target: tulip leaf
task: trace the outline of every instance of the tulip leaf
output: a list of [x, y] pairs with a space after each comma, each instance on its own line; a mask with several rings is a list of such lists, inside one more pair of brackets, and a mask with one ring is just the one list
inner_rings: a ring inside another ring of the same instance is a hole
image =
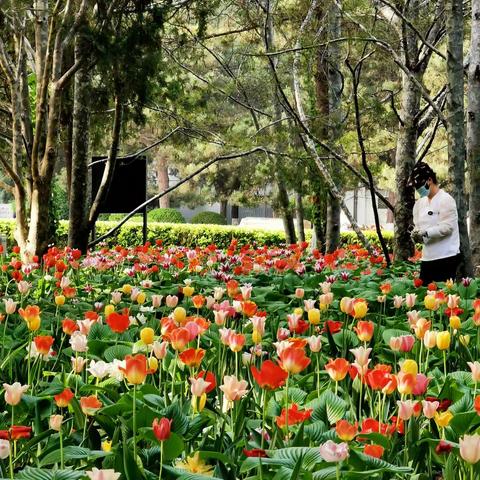
[[103, 356], [106, 362], [111, 362], [115, 359], [122, 360], [126, 357], [125, 356], [132, 353], [132, 348], [128, 346], [124, 345], [115, 345], [110, 347], [105, 350]]
[[[63, 449], [64, 459], [67, 460], [76, 460], [85, 459], [89, 460], [107, 456], [109, 453], [100, 450], [100, 451], [91, 450], [87, 448], [76, 446], [67, 446]], [[60, 449], [51, 452], [45, 455], [40, 461], [40, 465], [43, 466], [51, 465], [55, 463], [59, 463], [61, 458], [61, 453]]]

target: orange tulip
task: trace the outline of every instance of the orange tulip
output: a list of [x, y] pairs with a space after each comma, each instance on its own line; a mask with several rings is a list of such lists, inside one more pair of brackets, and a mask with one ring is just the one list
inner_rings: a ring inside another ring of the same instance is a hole
[[180, 327], [171, 332], [170, 337], [170, 341], [173, 349], [176, 350], [183, 351], [186, 347], [190, 341], [190, 333], [185, 327]]
[[358, 423], [356, 422], [352, 426], [348, 421], [344, 420], [339, 420], [336, 424], [335, 430], [339, 438], [343, 441], [350, 441], [354, 439], [357, 434], [358, 430]]
[[203, 359], [205, 354], [205, 350], [201, 348], [193, 349], [195, 348], [190, 348], [186, 350], [179, 354], [179, 357], [182, 362], [189, 367], [199, 367]]
[[199, 294], [192, 297], [192, 301], [195, 308], [198, 309], [202, 308], [205, 303], [205, 297], [202, 295]]
[[85, 397], [81, 397], [80, 401], [80, 405], [83, 413], [88, 416], [94, 415], [102, 406], [102, 402], [98, 400], [98, 398], [94, 395], [90, 395], [92, 396]]
[[343, 380], [346, 376], [348, 372], [350, 365], [348, 361], [343, 358], [338, 358], [334, 360], [330, 358], [329, 362], [325, 365], [325, 369], [330, 376], [333, 381], [337, 382]]
[[147, 375], [147, 361], [146, 357], [142, 354], [138, 354], [133, 356], [128, 354], [125, 358], [126, 364], [126, 368], [118, 367], [125, 375], [129, 383], [135, 385], [141, 384], [144, 382]]
[[356, 333], [359, 340], [363, 342], [367, 342], [370, 341], [373, 336], [374, 330], [374, 326], [373, 322], [369, 321], [359, 321], [354, 329]]
[[54, 396], [54, 399], [56, 404], [59, 408], [63, 408], [67, 407], [70, 403], [74, 396], [73, 392], [68, 388], [66, 388], [61, 393]]
[[242, 303], [242, 313], [248, 317], [252, 317], [256, 313], [257, 309], [257, 305], [252, 301], [245, 301], [243, 302]]
[[415, 385], [416, 377], [412, 373], [399, 372], [396, 377], [397, 381], [397, 386], [398, 392], [402, 395], [410, 395], [412, 392]]
[[46, 356], [49, 354], [52, 344], [53, 346], [54, 340], [52, 336], [36, 336], [34, 339], [34, 343], [38, 353], [42, 355]]
[[306, 356], [305, 352], [302, 348], [288, 347], [279, 354], [279, 364], [284, 370], [290, 374], [296, 374], [302, 371], [310, 364], [311, 360]]

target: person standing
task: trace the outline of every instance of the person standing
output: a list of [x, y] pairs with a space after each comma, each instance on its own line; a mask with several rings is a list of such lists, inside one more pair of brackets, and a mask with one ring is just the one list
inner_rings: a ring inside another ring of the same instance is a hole
[[423, 162], [418, 162], [413, 169], [408, 183], [415, 188], [420, 197], [416, 200], [413, 210], [413, 219], [414, 225], [411, 234], [415, 243], [423, 243], [420, 278], [425, 286], [434, 281], [439, 282], [457, 278], [456, 274], [459, 263], [460, 243], [457, 206], [454, 198], [443, 189], [439, 187], [436, 174], [429, 165]]

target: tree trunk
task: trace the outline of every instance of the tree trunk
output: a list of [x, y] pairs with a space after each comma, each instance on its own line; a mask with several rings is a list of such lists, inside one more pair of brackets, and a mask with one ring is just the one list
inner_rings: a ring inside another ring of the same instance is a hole
[[[90, 159], [89, 137], [90, 123], [90, 76], [88, 67], [84, 66], [77, 71], [74, 81], [72, 140], [73, 147], [69, 204], [69, 235], [68, 242], [70, 247], [79, 249], [83, 252], [87, 251], [89, 233], [88, 216], [90, 200], [89, 196], [88, 167]], [[88, 44], [82, 35], [77, 35], [75, 47], [75, 57], [79, 57], [85, 54]]]
[[231, 211], [232, 225], [238, 225], [239, 223], [239, 209], [238, 205], [235, 204], [231, 206]]
[[475, 267], [480, 266], [480, 151], [480, 0], [472, 0], [471, 38], [468, 77], [468, 100], [467, 123], [467, 151], [469, 175], [469, 209], [470, 233], [472, 252], [472, 262]]
[[301, 242], [305, 242], [304, 216], [303, 197], [302, 192], [297, 190], [295, 193], [296, 211], [297, 226], [298, 240]]
[[[160, 153], [157, 159], [157, 176], [158, 188], [159, 192], [165, 191], [169, 186], [168, 161], [166, 157]], [[168, 194], [160, 197], [159, 204], [160, 208], [170, 208], [170, 198]]]
[[463, 49], [464, 33], [463, 4], [462, 0], [448, 0], [446, 6], [446, 23], [448, 44], [447, 49], [448, 53], [447, 58], [448, 91], [447, 96], [447, 128], [450, 189], [451, 193], [457, 204], [460, 239], [460, 249], [462, 256], [462, 261], [458, 273], [463, 277], [473, 275], [469, 237], [466, 215], [467, 205], [465, 199], [465, 142], [464, 119], [464, 88]]
[[339, 200], [332, 195], [328, 193], [327, 200], [327, 213], [326, 236], [326, 252], [329, 253], [334, 252], [338, 248], [340, 241], [341, 212], [341, 208]]
[[[339, 69], [342, 61], [341, 56], [341, 44], [334, 42], [328, 45], [327, 54], [324, 59], [328, 77], [328, 100], [329, 104], [328, 121], [330, 127], [326, 139], [333, 144], [337, 141], [341, 134], [341, 124], [342, 120], [341, 105], [341, 98], [343, 86], [343, 80], [342, 75]], [[334, 252], [340, 245], [341, 209], [340, 202], [332, 195], [327, 195], [326, 252]], [[341, 15], [339, 4], [332, 2], [329, 8], [328, 17], [328, 38], [333, 39], [340, 38], [341, 34]], [[330, 170], [334, 181], [339, 191], [343, 193], [342, 178], [336, 160], [330, 160]]]
[[219, 213], [226, 219], [227, 219], [228, 207], [228, 201], [223, 199], [221, 200], [220, 201], [220, 211]]
[[[282, 168], [282, 160], [278, 157], [273, 157], [274, 176], [277, 188], [277, 197], [276, 199], [283, 222], [287, 243], [291, 244], [296, 242], [296, 237], [293, 214], [290, 208], [288, 192], [285, 184], [285, 180]], [[265, 28], [266, 44], [269, 51], [275, 50], [275, 35], [273, 19], [273, 2], [267, 0], [266, 4], [267, 12], [267, 16]], [[279, 120], [282, 115], [282, 108], [279, 97], [278, 86], [275, 86], [273, 98], [274, 116], [274, 120]], [[277, 150], [281, 151], [282, 147], [277, 139]], [[281, 124], [279, 121], [276, 125], [277, 130], [281, 129]], [[276, 65], [277, 61], [275, 57], [273, 60]]]

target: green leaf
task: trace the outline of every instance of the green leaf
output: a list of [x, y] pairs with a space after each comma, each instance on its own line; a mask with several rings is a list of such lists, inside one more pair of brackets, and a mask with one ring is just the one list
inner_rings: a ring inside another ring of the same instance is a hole
[[82, 471], [64, 470], [43, 469], [31, 467], [27, 467], [17, 474], [16, 478], [23, 480], [76, 480], [81, 478], [85, 476], [85, 473]]
[[124, 345], [115, 345], [108, 348], [104, 351], [104, 360], [111, 363], [114, 359], [123, 360], [125, 356], [131, 354], [132, 350], [131, 347]]
[[[65, 460], [94, 459], [102, 457], [109, 455], [109, 453], [103, 451], [91, 450], [87, 448], [76, 446], [66, 446], [63, 450]], [[61, 459], [61, 453], [60, 449], [59, 449], [45, 455], [40, 461], [40, 465], [43, 466], [51, 465], [55, 463], [59, 463]]]

